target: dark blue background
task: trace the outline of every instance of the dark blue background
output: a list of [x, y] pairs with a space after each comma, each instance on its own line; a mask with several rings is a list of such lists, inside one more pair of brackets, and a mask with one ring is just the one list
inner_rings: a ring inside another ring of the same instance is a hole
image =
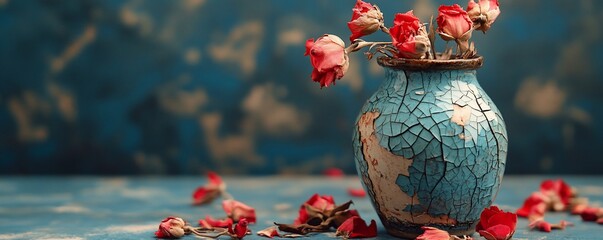
[[[383, 78], [383, 69], [358, 54], [352, 55], [350, 72], [334, 87], [321, 90], [309, 77], [311, 70], [308, 58], [303, 56], [305, 40], [326, 33], [337, 34], [346, 40], [349, 35], [346, 25], [355, 1], [240, 0], [132, 1], [65, 1], [0, 0], [0, 174], [193, 174], [209, 170], [237, 174], [295, 174], [318, 173], [329, 167], [339, 167], [350, 173], [354, 172], [351, 142], [353, 123], [362, 104], [376, 89]], [[507, 173], [558, 173], [597, 174], [603, 169], [600, 151], [603, 147], [602, 110], [603, 72], [603, 3], [599, 1], [501, 0], [502, 14], [487, 35], [475, 32], [474, 39], [479, 52], [487, 60], [477, 74], [481, 84], [502, 111], [510, 137]], [[384, 1], [373, 1], [383, 10], [387, 24], [391, 25], [393, 14], [411, 9], [426, 22], [440, 3], [466, 2], [425, 0], [409, 1]], [[386, 35], [376, 34], [367, 40], [389, 40]]]

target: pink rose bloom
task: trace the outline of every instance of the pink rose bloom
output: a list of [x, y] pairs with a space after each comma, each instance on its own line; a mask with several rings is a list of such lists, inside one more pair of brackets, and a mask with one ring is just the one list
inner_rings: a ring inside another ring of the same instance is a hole
[[353, 41], [358, 38], [367, 35], [371, 34], [375, 32], [380, 29], [383, 25], [383, 15], [381, 11], [375, 6], [365, 2], [361, 0], [357, 0], [356, 4], [353, 9], [353, 14], [352, 19], [348, 22], [348, 26], [352, 34], [349, 41]]
[[396, 13], [394, 21], [394, 26], [390, 28], [390, 34], [392, 38], [392, 43], [397, 50], [400, 57], [417, 59], [426, 57], [425, 55], [431, 47], [427, 32], [418, 19], [411, 11], [404, 13]]
[[222, 203], [223, 209], [226, 213], [229, 218], [231, 218], [235, 221], [239, 221], [244, 218], [250, 223], [256, 223], [256, 214], [254, 208], [235, 200], [224, 200]]
[[500, 13], [499, 3], [498, 0], [479, 0], [479, 3], [477, 3], [473, 0], [470, 0], [468, 3], [467, 13], [472, 21], [477, 24], [480, 24], [477, 29], [484, 32], [488, 31]]
[[184, 229], [185, 225], [185, 221], [181, 218], [173, 217], [168, 217], [161, 222], [158, 229], [155, 233], [156, 238], [179, 238], [185, 235], [185, 231]]
[[310, 55], [311, 62], [314, 68], [311, 76], [314, 82], [319, 82], [321, 87], [327, 87], [332, 84], [334, 85], [336, 79], [341, 79], [347, 71], [349, 64], [349, 59], [345, 49], [345, 45], [342, 39], [334, 35], [326, 34], [314, 41], [314, 39], [308, 39], [306, 42], [306, 49], [305, 56]]
[[473, 24], [466, 11], [457, 4], [450, 6], [441, 5], [438, 10], [439, 12], [437, 19], [438, 28], [437, 31], [440, 36], [446, 41], [457, 40], [464, 41], [468, 41], [471, 35]]

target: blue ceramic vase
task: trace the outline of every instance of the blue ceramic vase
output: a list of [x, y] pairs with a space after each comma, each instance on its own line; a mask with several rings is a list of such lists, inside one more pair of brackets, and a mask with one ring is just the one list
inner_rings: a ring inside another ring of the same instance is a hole
[[504, 173], [508, 139], [505, 125], [500, 112], [478, 83], [475, 71], [482, 65], [483, 57], [461, 60], [422, 60], [394, 59], [383, 57], [378, 59], [378, 63], [385, 68], [385, 80], [380, 87], [364, 105], [356, 122], [353, 138], [356, 167], [375, 209], [388, 233], [397, 237], [413, 238], [422, 233], [421, 226], [434, 226], [455, 235], [469, 235], [474, 233], [482, 210], [491, 205], [497, 194]]

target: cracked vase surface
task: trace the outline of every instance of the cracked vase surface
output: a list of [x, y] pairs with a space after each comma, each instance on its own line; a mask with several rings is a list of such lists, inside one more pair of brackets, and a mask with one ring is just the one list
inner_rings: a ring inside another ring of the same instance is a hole
[[[505, 125], [500, 112], [478, 83], [475, 70], [481, 66], [482, 58], [464, 60], [427, 60], [392, 63], [380, 58], [377, 62], [385, 68], [385, 79], [381, 86], [364, 105], [357, 119], [353, 139], [356, 167], [363, 184], [382, 223], [390, 234], [400, 237], [413, 238], [422, 233], [421, 226], [433, 226], [457, 235], [469, 235], [474, 233], [482, 210], [492, 204], [500, 186], [505, 168], [508, 140]], [[431, 61], [437, 64], [422, 64]]]

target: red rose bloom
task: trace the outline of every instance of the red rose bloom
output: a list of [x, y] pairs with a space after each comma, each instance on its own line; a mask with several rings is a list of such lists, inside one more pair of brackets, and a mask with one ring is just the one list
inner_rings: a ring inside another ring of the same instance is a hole
[[515, 231], [517, 220], [517, 216], [513, 213], [501, 211], [497, 206], [492, 206], [483, 210], [480, 217], [480, 222], [477, 224], [476, 229], [480, 235], [488, 240], [506, 240], [511, 238]]
[[337, 228], [336, 235], [339, 236], [343, 236], [346, 238], [368, 238], [377, 236], [377, 228], [375, 220], [371, 220], [371, 224], [367, 226], [366, 222], [358, 216], [354, 216], [349, 218], [345, 221]]
[[335, 204], [334, 200], [332, 196], [325, 195], [321, 196], [317, 194], [315, 194], [303, 204], [300, 206], [298, 218], [294, 220], [294, 224], [296, 225], [305, 223], [309, 220], [309, 216], [306, 209], [305, 204], [307, 204], [324, 212], [325, 211], [334, 209], [335, 205]]
[[171, 216], [161, 221], [158, 229], [155, 233], [156, 238], [179, 238], [185, 235], [185, 231], [184, 228], [186, 223], [185, 222], [182, 218], [172, 217]]
[[478, 30], [485, 32], [490, 29], [491, 26], [496, 19], [500, 13], [499, 4], [498, 0], [479, 0], [479, 3], [477, 3], [473, 0], [470, 0], [468, 3], [467, 13], [470, 18], [474, 23], [479, 24]]
[[207, 175], [208, 179], [208, 183], [206, 185], [199, 187], [194, 191], [192, 196], [194, 205], [200, 205], [208, 203], [212, 201], [219, 196], [225, 190], [226, 186], [219, 175], [213, 172], [209, 172]]
[[222, 203], [223, 209], [226, 213], [228, 217], [235, 221], [239, 221], [244, 218], [250, 223], [256, 223], [256, 216], [255, 209], [247, 205], [235, 200], [224, 200]]
[[390, 29], [390, 35], [392, 38], [392, 44], [398, 51], [398, 56], [405, 58], [415, 58], [413, 59], [423, 58], [429, 50], [431, 46], [427, 33], [417, 17], [413, 15], [413, 11], [410, 11], [404, 14], [400, 13], [395, 14], [394, 25]]
[[311, 77], [314, 82], [319, 82], [321, 87], [327, 87], [333, 84], [334, 86], [336, 79], [341, 79], [347, 71], [349, 65], [349, 61], [347, 53], [345, 49], [345, 43], [338, 37], [334, 35], [326, 34], [314, 41], [314, 39], [308, 39], [306, 42], [306, 49], [305, 56], [310, 55], [310, 60], [314, 68]]
[[446, 41], [456, 40], [463, 41], [467, 41], [471, 36], [472, 28], [473, 24], [466, 11], [462, 9], [459, 5], [455, 4], [451, 6], [447, 6], [443, 5], [438, 8], [439, 13], [437, 19], [438, 27], [437, 31], [440, 36]]
[[356, 4], [353, 9], [352, 19], [348, 22], [348, 26], [352, 34], [350, 37], [350, 41], [353, 41], [358, 38], [367, 35], [371, 34], [375, 32], [380, 29], [383, 25], [383, 15], [381, 11], [376, 7], [372, 5], [361, 0], [357, 0]]

